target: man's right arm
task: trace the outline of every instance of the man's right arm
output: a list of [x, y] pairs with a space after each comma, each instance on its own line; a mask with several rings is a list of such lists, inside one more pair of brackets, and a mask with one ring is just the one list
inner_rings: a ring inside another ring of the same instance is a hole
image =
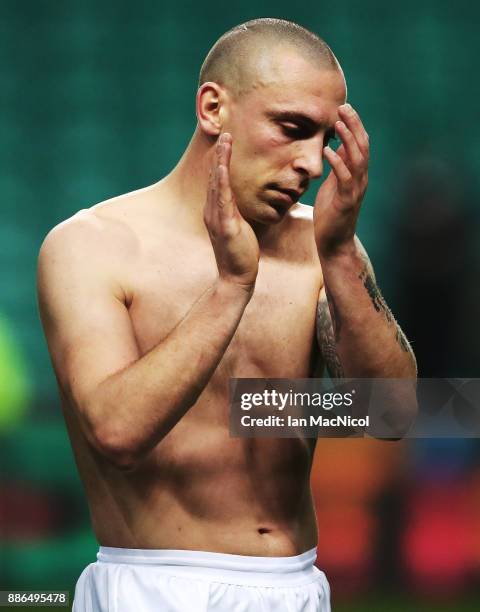
[[60, 387], [75, 411], [87, 438], [94, 447], [119, 467], [132, 468], [167, 434], [197, 400], [215, 370], [234, 334], [252, 294], [258, 268], [258, 244], [251, 228], [240, 216], [229, 191], [228, 166], [231, 143], [228, 139], [217, 158], [220, 171], [211, 181], [205, 216], [219, 272], [218, 279], [196, 302], [169, 335], [146, 354], [140, 356], [127, 308], [125, 295], [112, 270], [101, 235], [95, 225], [82, 217], [63, 224], [49, 234], [40, 251], [38, 274], [39, 306], [51, 356]]
[[[246, 291], [220, 279], [205, 292], [168, 336], [145, 355], [140, 358], [128, 312], [121, 291], [102, 265], [88, 265], [75, 250], [85, 246], [87, 223], [73, 221], [71, 225], [58, 228], [47, 237], [39, 256], [38, 283], [40, 312], [52, 359], [60, 386], [78, 416], [84, 432], [95, 448], [120, 466], [130, 467], [164, 437], [195, 402], [213, 373], [234, 334], [250, 296]], [[88, 260], [95, 260], [97, 253], [90, 250]]]

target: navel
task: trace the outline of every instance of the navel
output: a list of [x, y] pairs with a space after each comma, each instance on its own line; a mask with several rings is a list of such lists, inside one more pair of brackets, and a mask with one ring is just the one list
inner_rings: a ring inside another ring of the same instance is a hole
[[258, 528], [258, 530], [257, 530], [260, 535], [267, 534], [271, 532], [271, 530], [267, 528]]

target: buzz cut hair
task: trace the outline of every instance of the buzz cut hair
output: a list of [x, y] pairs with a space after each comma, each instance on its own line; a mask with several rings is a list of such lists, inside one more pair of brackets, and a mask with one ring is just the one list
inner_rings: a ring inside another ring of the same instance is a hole
[[329, 70], [340, 70], [340, 66], [335, 56], [325, 41], [317, 35], [299, 24], [287, 20], [272, 18], [259, 18], [238, 25], [228, 31], [218, 39], [208, 53], [202, 65], [199, 76], [198, 87], [207, 82], [214, 82], [227, 87], [239, 95], [248, 92], [255, 77], [255, 58], [258, 54], [267, 53], [280, 46], [288, 46], [294, 49], [307, 59], [321, 68]]

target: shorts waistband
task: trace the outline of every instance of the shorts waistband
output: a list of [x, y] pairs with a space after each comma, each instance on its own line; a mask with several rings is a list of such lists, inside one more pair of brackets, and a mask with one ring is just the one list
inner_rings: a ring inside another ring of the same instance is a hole
[[101, 546], [97, 555], [98, 562], [169, 566], [184, 566], [201, 567], [225, 570], [235, 570], [245, 572], [259, 572], [288, 574], [294, 572], [299, 572], [312, 568], [316, 560], [317, 550], [313, 548], [296, 556], [276, 557], [250, 556], [201, 551], [162, 549], [138, 549], [118, 548]]

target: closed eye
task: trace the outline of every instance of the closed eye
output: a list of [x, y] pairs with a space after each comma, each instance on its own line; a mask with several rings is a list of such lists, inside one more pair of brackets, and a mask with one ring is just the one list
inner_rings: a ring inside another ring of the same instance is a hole
[[283, 133], [290, 138], [297, 139], [306, 139], [310, 137], [314, 133], [311, 129], [305, 126], [298, 125], [288, 122], [290, 123], [279, 123], [280, 127]]
[[[313, 128], [289, 122], [288, 123], [282, 122], [279, 124], [282, 131], [287, 137], [298, 140], [307, 139], [311, 137], [315, 134], [315, 130]], [[334, 130], [328, 130], [324, 136], [324, 146], [338, 143], [338, 139]]]

